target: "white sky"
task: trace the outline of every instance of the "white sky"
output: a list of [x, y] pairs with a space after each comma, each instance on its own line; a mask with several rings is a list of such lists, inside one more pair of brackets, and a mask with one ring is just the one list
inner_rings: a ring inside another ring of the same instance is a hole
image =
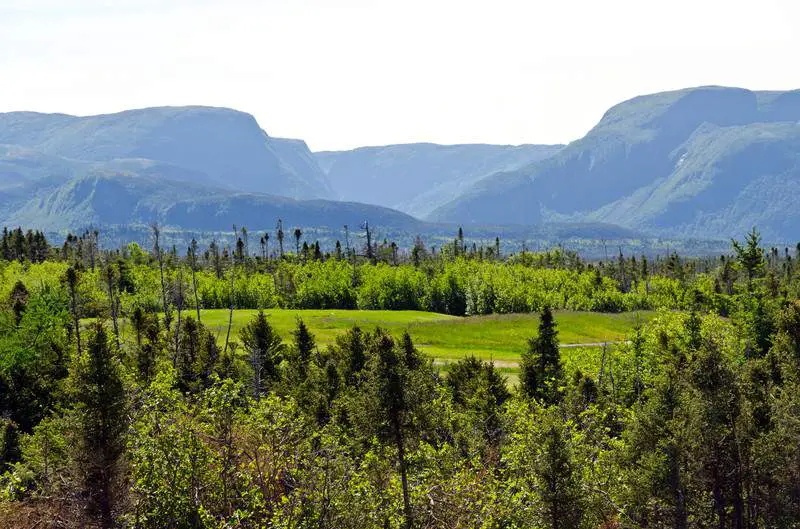
[[303, 138], [315, 150], [418, 141], [510, 143], [558, 143], [580, 138], [612, 104], [639, 94], [705, 84], [718, 84], [760, 89], [800, 88], [800, 1], [794, 0], [405, 0], [0, 0], [0, 111], [21, 110], [93, 114], [148, 106], [198, 104], [232, 107], [253, 114], [270, 135]]

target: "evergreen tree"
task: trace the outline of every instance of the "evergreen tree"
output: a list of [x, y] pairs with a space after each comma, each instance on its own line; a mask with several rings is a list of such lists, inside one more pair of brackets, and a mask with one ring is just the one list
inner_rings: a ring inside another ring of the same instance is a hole
[[284, 257], [284, 248], [283, 244], [284, 238], [284, 234], [282, 220], [279, 218], [277, 226], [277, 237], [279, 245], [279, 255], [281, 259]]
[[197, 382], [199, 377], [198, 362], [201, 355], [200, 351], [203, 345], [204, 329], [190, 315], [183, 322], [180, 338], [178, 353], [176, 359], [176, 369], [178, 376], [178, 387], [185, 392], [193, 392], [199, 389]]
[[81, 344], [80, 325], [78, 290], [78, 285], [79, 277], [77, 269], [74, 266], [70, 266], [66, 271], [65, 280], [67, 285], [70, 298], [70, 309], [73, 321], [73, 330], [76, 340], [77, 350], [79, 354], [82, 348]]
[[262, 395], [268, 393], [272, 384], [278, 377], [278, 365], [280, 364], [285, 347], [280, 336], [276, 333], [268, 322], [262, 310], [240, 331], [240, 340], [245, 350], [249, 353], [250, 363], [253, 373], [253, 394], [257, 401]]
[[304, 322], [301, 318], [297, 318], [296, 327], [293, 332], [294, 344], [294, 352], [296, 356], [297, 367], [302, 378], [304, 378], [310, 362], [313, 353], [316, 347], [315, 341], [313, 336]]
[[145, 384], [149, 383], [155, 372], [156, 360], [164, 349], [164, 342], [162, 337], [159, 319], [156, 315], [148, 314], [144, 313], [142, 317], [141, 330], [137, 330], [137, 334], [140, 345], [137, 350], [136, 365], [140, 380]]
[[582, 524], [584, 507], [582, 501], [584, 494], [580, 487], [578, 470], [575, 466], [569, 442], [569, 433], [564, 426], [562, 418], [553, 410], [545, 414], [540, 443], [540, 452], [536, 460], [535, 469], [538, 493], [542, 506], [543, 522], [551, 529], [579, 529]]
[[760, 246], [761, 236], [755, 227], [746, 235], [744, 245], [735, 240], [731, 240], [736, 253], [739, 264], [745, 272], [748, 282], [748, 289], [752, 288], [752, 284], [753, 280], [763, 275], [764, 269], [764, 261], [763, 252]]
[[355, 326], [336, 339], [336, 345], [340, 355], [342, 356], [342, 377], [348, 385], [355, 386], [365, 367], [367, 362], [366, 345], [364, 339], [363, 333], [358, 326]]
[[296, 244], [296, 252], [295, 256], [299, 258], [300, 254], [300, 240], [302, 236], [302, 230], [299, 228], [295, 228], [294, 232], [294, 236]]
[[522, 355], [520, 381], [522, 390], [526, 396], [540, 401], [546, 404], [553, 404], [561, 401], [563, 381], [563, 367], [561, 362], [557, 329], [552, 312], [549, 307], [545, 307], [540, 317], [538, 336], [530, 339], [528, 351]]
[[421, 353], [414, 345], [411, 336], [406, 330], [403, 334], [401, 341], [400, 348], [403, 354], [403, 360], [408, 369], [415, 370], [421, 366], [423, 361]]
[[85, 354], [81, 355], [81, 359], [75, 379], [75, 392], [81, 427], [81, 458], [86, 490], [90, 505], [97, 513], [104, 528], [110, 528], [114, 525], [115, 491], [116, 482], [120, 475], [119, 465], [124, 449], [124, 437], [127, 426], [126, 403], [124, 388], [117, 359], [113, 355], [104, 326], [98, 322], [90, 336]]
[[406, 449], [408, 420], [407, 416], [409, 412], [406, 396], [406, 367], [391, 337], [380, 330], [376, 330], [373, 343], [376, 357], [376, 367], [375, 378], [378, 404], [383, 421], [388, 427], [382, 432], [386, 440], [390, 440], [397, 452], [398, 463], [401, 479], [403, 498], [404, 526], [408, 529], [414, 528], [413, 513], [411, 508]]
[[23, 283], [18, 280], [15, 284], [11, 291], [9, 298], [14, 316], [15, 324], [19, 325], [22, 319], [23, 314], [25, 311], [29, 298], [29, 292]]

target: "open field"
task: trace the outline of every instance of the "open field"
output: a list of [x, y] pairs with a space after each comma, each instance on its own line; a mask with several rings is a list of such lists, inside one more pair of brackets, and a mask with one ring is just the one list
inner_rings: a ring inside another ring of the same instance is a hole
[[[405, 311], [311, 310], [270, 309], [264, 311], [269, 321], [287, 341], [291, 339], [291, 332], [298, 317], [302, 318], [314, 334], [318, 345], [322, 347], [333, 342], [338, 334], [356, 324], [366, 331], [379, 326], [398, 336], [407, 329], [418, 348], [443, 364], [471, 355], [484, 359], [493, 359], [498, 366], [511, 373], [515, 370], [520, 354], [527, 348], [527, 339], [537, 334], [538, 314], [523, 314], [459, 317], [427, 312]], [[556, 316], [561, 344], [593, 344], [623, 340], [638, 321], [644, 322], [654, 316], [652, 312], [609, 314], [585, 312], [556, 312]], [[223, 342], [229, 313], [225, 310], [204, 310], [200, 313], [204, 324], [216, 332]], [[239, 330], [258, 312], [254, 310], [242, 310], [234, 312], [232, 339], [237, 339]], [[586, 353], [587, 347], [571, 347], [564, 350], [565, 361], [571, 356]]]

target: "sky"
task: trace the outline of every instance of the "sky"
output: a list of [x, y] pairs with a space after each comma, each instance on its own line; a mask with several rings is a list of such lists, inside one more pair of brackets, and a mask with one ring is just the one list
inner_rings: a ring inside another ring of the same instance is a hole
[[350, 149], [358, 146], [425, 141], [440, 143], [565, 143], [582, 137], [612, 105], [639, 94], [710, 84], [762, 89], [800, 89], [800, 2], [793, 0], [398, 0], [0, 0], [0, 111], [27, 110], [88, 115], [150, 106], [195, 104], [230, 107], [253, 114], [269, 135], [304, 139], [313, 150]]

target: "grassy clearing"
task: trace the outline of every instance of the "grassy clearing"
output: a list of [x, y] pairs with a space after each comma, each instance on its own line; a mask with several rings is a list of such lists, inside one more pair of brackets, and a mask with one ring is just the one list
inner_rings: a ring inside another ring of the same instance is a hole
[[[289, 341], [297, 318], [301, 317], [313, 332], [320, 348], [332, 343], [337, 335], [356, 324], [366, 331], [379, 326], [398, 336], [408, 329], [417, 347], [443, 364], [472, 354], [479, 358], [495, 360], [499, 367], [514, 370], [520, 354], [527, 347], [527, 339], [537, 334], [538, 314], [520, 314], [468, 317], [464, 318], [426, 312], [402, 311], [314, 310], [293, 310], [271, 309], [265, 311], [269, 321], [285, 339]], [[637, 322], [649, 319], [654, 314], [649, 312], [614, 314], [579, 312], [556, 312], [560, 341], [564, 344], [582, 344], [623, 340]], [[203, 323], [216, 332], [223, 342], [228, 319], [227, 310], [206, 310], [201, 313]], [[237, 339], [239, 330], [258, 312], [254, 310], [242, 310], [234, 312], [232, 338]], [[565, 358], [585, 353], [586, 348], [564, 349]]]
[[[332, 343], [339, 334], [356, 325], [367, 331], [381, 326], [397, 337], [407, 330], [420, 350], [433, 357], [444, 373], [448, 370], [448, 364], [471, 354], [485, 360], [493, 360], [497, 368], [507, 376], [510, 384], [515, 384], [518, 377], [518, 363], [522, 352], [526, 350], [528, 339], [536, 335], [538, 326], [538, 314], [518, 314], [460, 317], [428, 312], [411, 311], [311, 310], [268, 309], [264, 311], [269, 321], [286, 342], [290, 342], [297, 318], [302, 318], [313, 333], [320, 349]], [[592, 344], [625, 340], [637, 322], [644, 323], [656, 314], [652, 312], [609, 314], [602, 313], [561, 311], [555, 313], [561, 344], [586, 344], [588, 345], [562, 348], [562, 357], [568, 373], [577, 367], [588, 372], [599, 369], [602, 348]], [[202, 323], [215, 333], [220, 344], [224, 342], [228, 319], [228, 310], [201, 310]], [[257, 314], [257, 310], [238, 310], [234, 312], [231, 340], [238, 341], [239, 330]], [[122, 322], [122, 333], [129, 336], [130, 330], [127, 322]], [[185, 316], [195, 316], [194, 311], [184, 311]]]

